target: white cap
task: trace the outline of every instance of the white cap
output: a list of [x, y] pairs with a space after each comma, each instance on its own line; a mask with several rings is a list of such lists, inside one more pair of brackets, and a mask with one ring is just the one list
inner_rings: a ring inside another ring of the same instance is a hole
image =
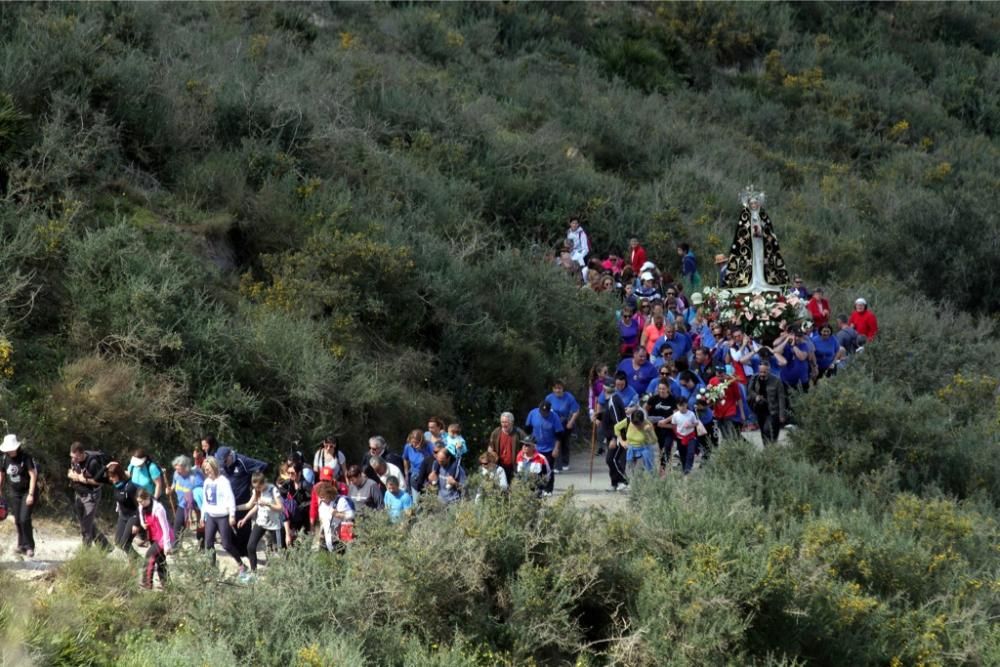
[[651, 272], [645, 271], [647, 272], [642, 273], [640, 277], [642, 281], [651, 280], [655, 279], [654, 278], [653, 274]]
[[20, 448], [21, 444], [18, 440], [16, 434], [6, 434], [3, 439], [2, 444], [0, 444], [0, 453], [10, 453]]
[[866, 299], [862, 297], [860, 297], [855, 300], [855, 305], [861, 304], [866, 306], [868, 305]]
[[648, 270], [655, 269], [656, 267], [654, 263], [650, 261], [646, 261], [641, 267], [639, 271], [644, 272]]

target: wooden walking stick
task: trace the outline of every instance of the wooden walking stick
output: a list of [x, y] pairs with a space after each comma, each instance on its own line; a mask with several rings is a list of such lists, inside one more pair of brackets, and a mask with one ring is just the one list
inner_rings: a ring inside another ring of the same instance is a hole
[[596, 421], [592, 421], [591, 455], [590, 464], [590, 476], [589, 480], [591, 484], [593, 480], [593, 474], [594, 462], [596, 447]]

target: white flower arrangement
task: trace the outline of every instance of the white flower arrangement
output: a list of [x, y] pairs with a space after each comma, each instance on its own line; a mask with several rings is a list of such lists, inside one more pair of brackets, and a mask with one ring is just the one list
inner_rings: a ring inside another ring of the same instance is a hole
[[717, 308], [721, 322], [741, 326], [753, 339], [768, 341], [774, 339], [783, 328], [808, 319], [808, 313], [802, 300], [794, 294], [783, 295], [777, 292], [753, 292], [749, 294], [735, 293], [728, 290], [705, 287], [702, 292], [706, 301]]

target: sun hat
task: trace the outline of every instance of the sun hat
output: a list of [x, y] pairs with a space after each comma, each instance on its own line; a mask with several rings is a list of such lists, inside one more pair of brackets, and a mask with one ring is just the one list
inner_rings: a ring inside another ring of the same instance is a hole
[[718, 265], [720, 264], [724, 264], [728, 263], [729, 259], [727, 255], [721, 254], [716, 254], [714, 259], [714, 263]]
[[21, 444], [18, 440], [16, 434], [6, 434], [0, 446], [0, 453], [9, 453], [15, 451], [20, 448]]
[[691, 295], [691, 303], [694, 305], [701, 305], [704, 301], [704, 297], [699, 291]]

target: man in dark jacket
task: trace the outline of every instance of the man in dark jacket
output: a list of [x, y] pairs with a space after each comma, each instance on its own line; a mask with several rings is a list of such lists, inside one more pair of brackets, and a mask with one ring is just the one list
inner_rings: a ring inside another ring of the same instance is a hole
[[[229, 480], [237, 506], [249, 502], [252, 492], [251, 476], [256, 472], [266, 473], [269, 464], [235, 452], [228, 446], [218, 446], [215, 456], [219, 463], [223, 475]], [[242, 527], [235, 531], [234, 542], [242, 557], [247, 557], [248, 544], [252, 527], [250, 522], [246, 522]], [[235, 518], [238, 524], [246, 514], [248, 510], [237, 510]]]
[[784, 386], [780, 379], [770, 373], [770, 362], [766, 360], [761, 360], [758, 373], [750, 381], [748, 388], [748, 402], [755, 413], [759, 424], [763, 443], [767, 445], [777, 442], [781, 427], [785, 424], [787, 417], [787, 401]]

